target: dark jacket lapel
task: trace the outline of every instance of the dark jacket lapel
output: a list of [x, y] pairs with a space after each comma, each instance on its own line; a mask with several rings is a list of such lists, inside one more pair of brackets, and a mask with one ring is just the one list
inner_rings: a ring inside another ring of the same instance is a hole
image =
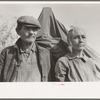
[[42, 47], [37, 45], [38, 57], [39, 66], [41, 71], [42, 76], [41, 74], [42, 78], [41, 80], [44, 81], [48, 81], [48, 77], [50, 69], [50, 55], [49, 50], [46, 49]]

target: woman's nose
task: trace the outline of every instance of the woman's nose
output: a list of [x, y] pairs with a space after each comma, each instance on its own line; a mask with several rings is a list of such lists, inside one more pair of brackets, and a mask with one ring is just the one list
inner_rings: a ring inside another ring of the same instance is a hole
[[81, 36], [79, 39], [80, 42], [83, 42], [83, 38]]

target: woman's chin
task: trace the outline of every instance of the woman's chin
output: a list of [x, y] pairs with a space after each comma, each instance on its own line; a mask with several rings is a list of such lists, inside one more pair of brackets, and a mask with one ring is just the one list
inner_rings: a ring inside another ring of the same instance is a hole
[[84, 50], [84, 47], [79, 47], [76, 49], [80, 50]]

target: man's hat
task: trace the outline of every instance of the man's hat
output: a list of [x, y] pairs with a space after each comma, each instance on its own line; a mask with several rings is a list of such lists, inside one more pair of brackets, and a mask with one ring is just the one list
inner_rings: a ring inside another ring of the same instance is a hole
[[41, 26], [38, 20], [34, 18], [31, 16], [22, 16], [18, 18], [17, 22], [18, 26], [20, 24], [30, 27], [32, 27], [39, 28], [40, 30]]

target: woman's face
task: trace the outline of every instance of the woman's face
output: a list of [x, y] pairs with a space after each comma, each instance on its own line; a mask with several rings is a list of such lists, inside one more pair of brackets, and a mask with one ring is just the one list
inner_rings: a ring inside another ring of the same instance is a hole
[[70, 41], [73, 49], [79, 50], [83, 50], [86, 44], [87, 40], [86, 35], [83, 30], [78, 30], [76, 31], [75, 31], [71, 34]]

